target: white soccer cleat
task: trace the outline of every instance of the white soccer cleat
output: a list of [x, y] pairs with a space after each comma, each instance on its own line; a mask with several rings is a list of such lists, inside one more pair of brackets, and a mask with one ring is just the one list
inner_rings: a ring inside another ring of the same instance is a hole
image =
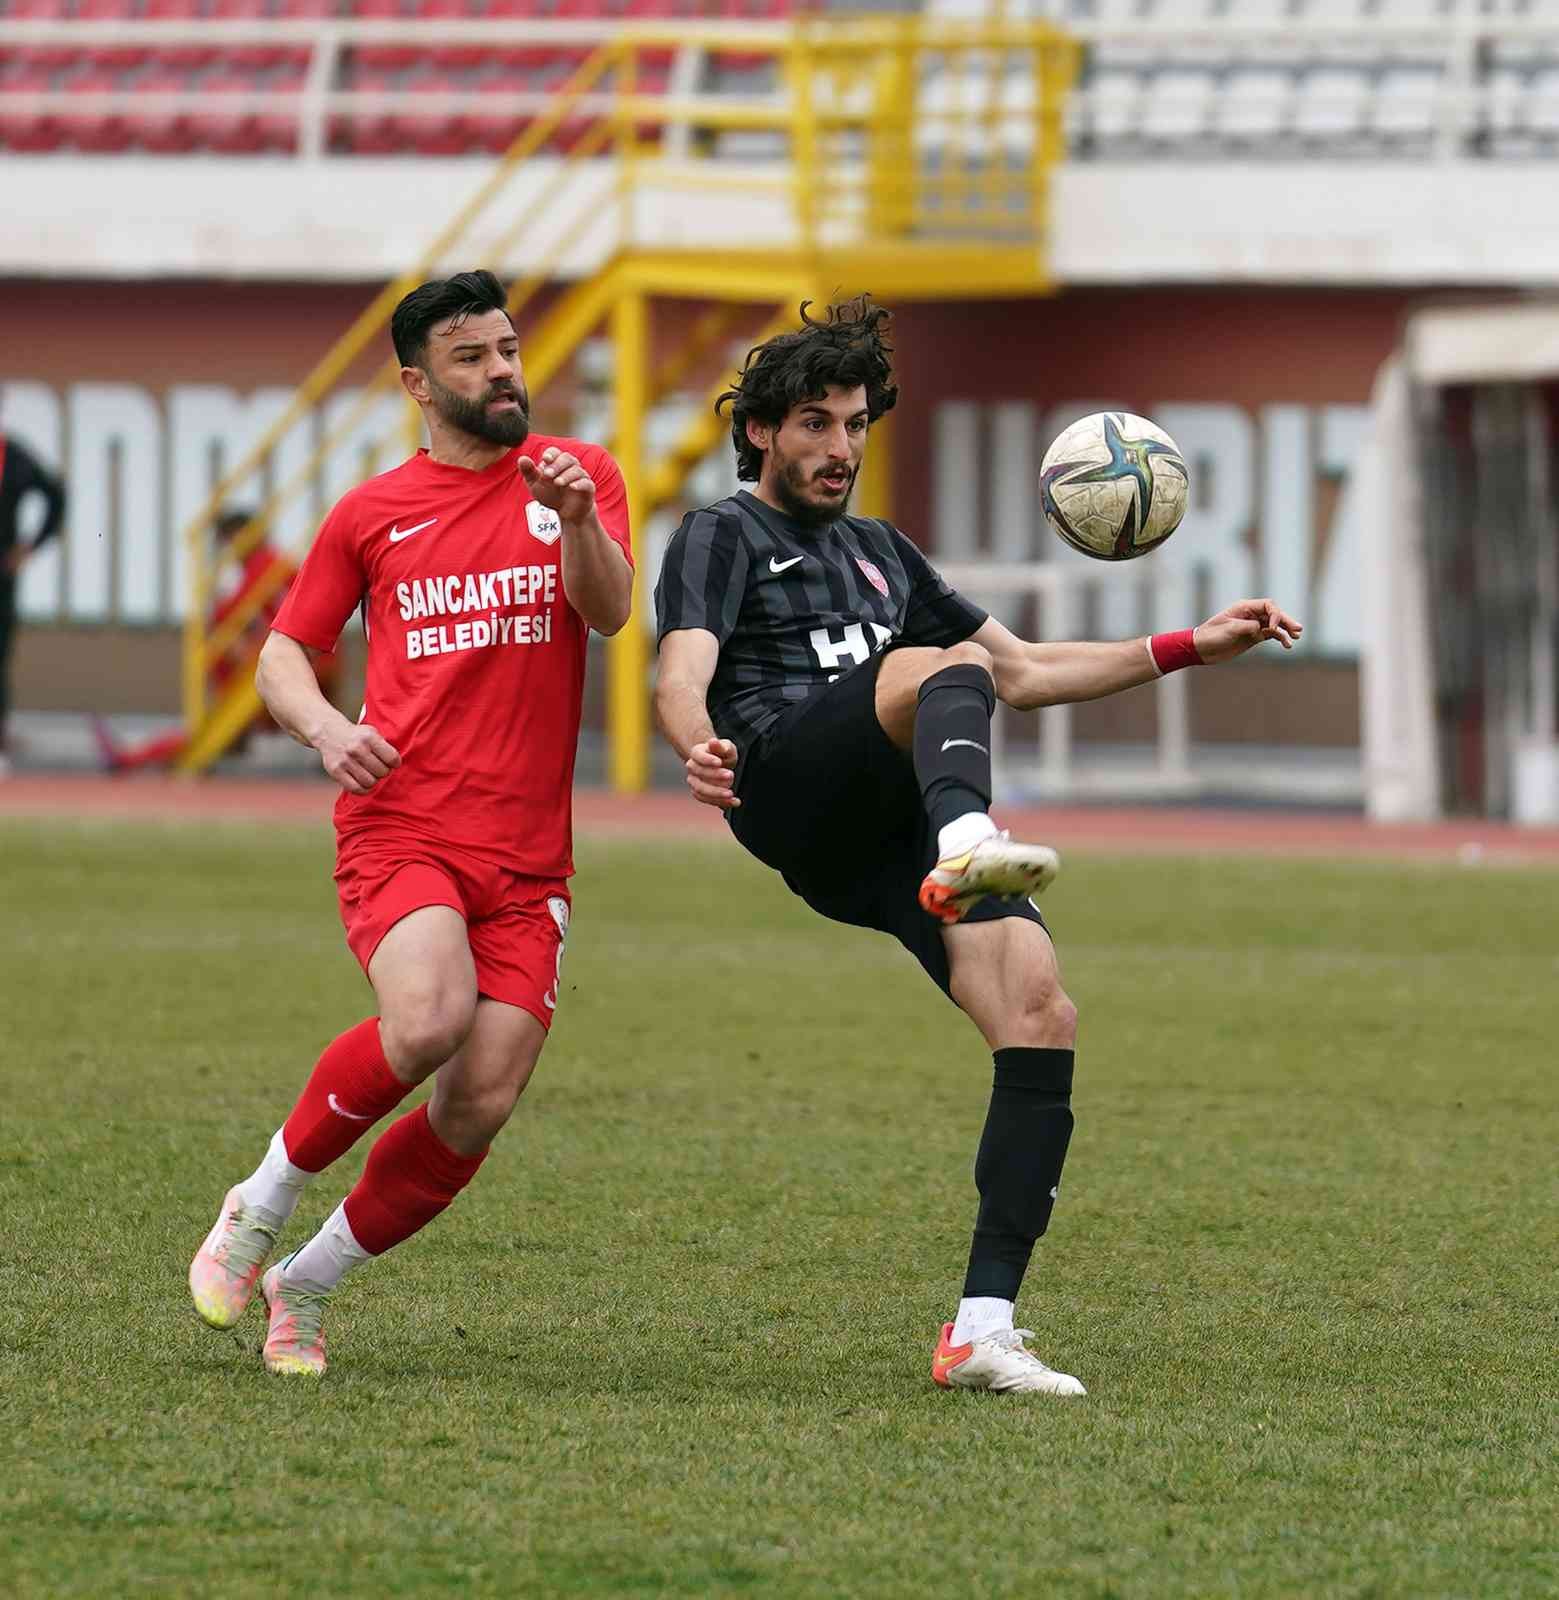
[[1076, 1378], [1049, 1368], [1026, 1348], [1022, 1341], [1034, 1337], [1031, 1329], [999, 1329], [956, 1347], [950, 1343], [954, 1324], [944, 1324], [933, 1359], [932, 1378], [943, 1388], [982, 1389], [1005, 1393], [1030, 1392], [1066, 1397], [1085, 1396], [1087, 1391]]
[[940, 859], [922, 881], [918, 900], [923, 909], [947, 925], [960, 921], [971, 907], [987, 895], [1028, 898], [1042, 893], [1057, 876], [1061, 859], [1051, 847], [1014, 842], [1005, 830], [978, 841], [971, 849]]

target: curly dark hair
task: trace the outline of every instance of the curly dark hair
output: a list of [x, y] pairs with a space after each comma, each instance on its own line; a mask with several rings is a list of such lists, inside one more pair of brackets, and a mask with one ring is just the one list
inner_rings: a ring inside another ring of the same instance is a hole
[[751, 443], [746, 433], [749, 419], [777, 427], [793, 407], [807, 400], [823, 398], [829, 386], [865, 386], [869, 422], [874, 423], [895, 406], [899, 390], [892, 380], [891, 349], [884, 336], [892, 314], [865, 293], [828, 307], [821, 320], [808, 316], [809, 300], [800, 305], [802, 325], [797, 331], [779, 334], [749, 351], [735, 386], [721, 394], [714, 405], [718, 413], [729, 403], [740, 481], [757, 481], [760, 476], [764, 452]]

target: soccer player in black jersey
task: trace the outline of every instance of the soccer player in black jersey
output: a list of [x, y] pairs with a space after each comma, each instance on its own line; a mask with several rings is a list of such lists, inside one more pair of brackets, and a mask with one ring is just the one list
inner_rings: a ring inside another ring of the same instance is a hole
[[962, 1299], [933, 1352], [932, 1377], [942, 1386], [1083, 1395], [1083, 1384], [1037, 1359], [1014, 1324], [1014, 1306], [1035, 1242], [1048, 1226], [1070, 1137], [1076, 1011], [1062, 987], [1052, 940], [1030, 896], [1047, 886], [1059, 863], [1050, 849], [1009, 841], [990, 818], [990, 727], [996, 699], [1021, 710], [1087, 700], [1135, 687], [1182, 666], [1228, 660], [1269, 639], [1290, 649], [1302, 627], [1269, 600], [1242, 600], [1192, 630], [1115, 643], [1026, 643], [947, 586], [913, 544], [890, 523], [846, 514], [871, 424], [895, 405], [885, 311], [865, 296], [837, 306], [752, 350], [728, 403], [740, 478], [756, 486], [688, 516], [671, 541], [657, 587], [659, 669], [655, 699], [661, 729], [683, 758], [693, 796], [723, 809], [738, 840], [823, 916], [893, 934], [976, 1025], [994, 1054], [994, 1085], [974, 1169], [979, 1202]]
[[[10, 772], [6, 743], [6, 726], [9, 708], [9, 663], [16, 622], [19, 578], [23, 566], [61, 528], [65, 511], [65, 491], [59, 478], [40, 463], [19, 440], [0, 431], [0, 779]], [[18, 514], [21, 503], [35, 493], [45, 502], [42, 521], [28, 541], [21, 539]]]

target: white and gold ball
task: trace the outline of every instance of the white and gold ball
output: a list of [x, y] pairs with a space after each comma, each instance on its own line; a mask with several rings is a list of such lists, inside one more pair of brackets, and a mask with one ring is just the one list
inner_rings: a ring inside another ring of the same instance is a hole
[[1131, 560], [1157, 548], [1171, 535], [1184, 517], [1188, 496], [1187, 465], [1172, 439], [1152, 422], [1129, 412], [1095, 412], [1071, 424], [1053, 441], [1042, 460], [1040, 483], [1043, 514], [1053, 530], [1069, 545], [1092, 558], [1109, 561]]

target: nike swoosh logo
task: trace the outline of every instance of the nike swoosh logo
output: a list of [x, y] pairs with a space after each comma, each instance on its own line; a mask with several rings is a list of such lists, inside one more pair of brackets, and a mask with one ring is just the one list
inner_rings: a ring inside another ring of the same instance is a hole
[[943, 753], [954, 747], [963, 746], [974, 748], [982, 753], [989, 754], [988, 747], [969, 739], [956, 738], [945, 740], [940, 748]]
[[962, 1347], [958, 1350], [947, 1354], [938, 1353], [935, 1357], [935, 1365], [941, 1369], [945, 1369], [964, 1361], [970, 1353], [968, 1347]]
[[399, 542], [436, 523], [439, 518], [435, 517], [405, 529], [404, 530], [392, 525], [388, 538], [391, 543]]
[[370, 1115], [353, 1113], [345, 1109], [338, 1101], [332, 1091], [327, 1096], [327, 1102], [331, 1110], [341, 1116], [351, 1120], [370, 1121], [375, 1119]]
[[799, 556], [780, 563], [775, 558], [771, 557], [769, 565], [771, 572], [777, 574], [781, 573], [803, 560], [805, 556]]

